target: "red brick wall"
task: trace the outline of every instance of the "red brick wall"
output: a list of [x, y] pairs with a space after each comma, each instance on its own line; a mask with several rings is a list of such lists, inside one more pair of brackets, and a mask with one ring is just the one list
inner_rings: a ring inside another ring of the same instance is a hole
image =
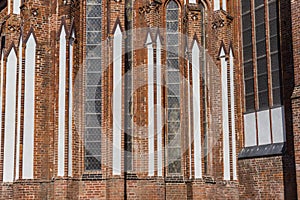
[[255, 158], [251, 159], [239, 160], [239, 190], [241, 199], [284, 199], [284, 183], [282, 157], [278, 156], [279, 157], [261, 158]]

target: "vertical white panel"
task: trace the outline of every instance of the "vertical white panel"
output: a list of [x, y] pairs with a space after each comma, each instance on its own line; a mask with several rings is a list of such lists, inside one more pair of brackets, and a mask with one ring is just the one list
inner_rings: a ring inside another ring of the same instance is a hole
[[229, 123], [228, 104], [228, 94], [227, 75], [227, 62], [225, 59], [225, 52], [223, 48], [222, 47], [221, 54], [221, 67], [222, 87], [222, 111], [223, 131], [223, 158], [224, 176], [224, 180], [230, 180], [230, 156], [229, 127]]
[[257, 112], [257, 116], [258, 130], [258, 144], [261, 145], [267, 144], [271, 144], [271, 140], [270, 123], [270, 119], [269, 110], [267, 110], [263, 111]]
[[[73, 42], [71, 39], [69, 47], [69, 104], [68, 115], [69, 113], [68, 120], [68, 160], [68, 176], [72, 176], [72, 136], [73, 138], [72, 130], [72, 126], [73, 102], [73, 79], [72, 81], [73, 75], [72, 77], [73, 71]], [[72, 35], [72, 39], [74, 39], [75, 36], [73, 31]]]
[[113, 49], [113, 175], [121, 175], [121, 148], [122, 126], [122, 33], [119, 25], [118, 25], [114, 34]]
[[148, 64], [148, 176], [154, 176], [154, 118], [154, 87], [153, 83], [154, 79], [154, 71], [153, 66], [154, 62], [153, 53], [153, 49], [152, 42], [150, 34], [148, 34], [147, 43]]
[[19, 169], [20, 151], [20, 128], [21, 122], [20, 124], [21, 114], [21, 98], [22, 90], [21, 92], [22, 86], [22, 37], [20, 38], [19, 49], [19, 62], [18, 87], [18, 101], [17, 106], [18, 104], [17, 115], [17, 131], [16, 156], [16, 168], [15, 179], [18, 180], [19, 178]]
[[11, 12], [11, 0], [7, 0], [8, 14], [12, 13]]
[[278, 143], [285, 142], [286, 138], [285, 128], [285, 124], [284, 119], [285, 119], [284, 114], [284, 108], [283, 106], [281, 107], [275, 108], [271, 110], [272, 116], [272, 129], [273, 143]]
[[13, 0], [13, 14], [20, 14], [20, 10], [21, 0]]
[[[4, 63], [3, 59], [4, 57], [4, 53], [2, 50], [1, 55], [1, 71], [0, 82], [1, 80], [0, 85], [0, 127], [2, 127], [2, 104], [3, 98], [2, 100], [3, 88], [3, 81], [4, 71], [3, 73], [4, 67]], [[0, 128], [0, 161], [2, 158], [2, 147], [1, 149], [2, 145], [2, 128]]]
[[214, 0], [214, 11], [220, 10], [220, 0]]
[[232, 136], [232, 160], [233, 176], [233, 180], [237, 180], [237, 172], [236, 153], [236, 141], [235, 122], [235, 98], [234, 89], [235, 91], [234, 84], [234, 60], [232, 50], [230, 50], [230, 88], [231, 106], [231, 122], [232, 128], [231, 132]]
[[244, 114], [244, 123], [245, 141], [245, 147], [247, 147], [256, 146], [257, 144], [256, 127], [256, 122], [255, 113]]
[[192, 143], [193, 141], [192, 142], [191, 128], [192, 130], [191, 123], [191, 93], [190, 76], [190, 61], [188, 57], [187, 68], [187, 94], [188, 92], [187, 96], [188, 116], [188, 138], [189, 158], [189, 178], [192, 178]]
[[4, 149], [3, 178], [3, 182], [13, 182], [14, 178], [14, 174], [15, 150], [15, 136], [16, 114], [16, 91], [17, 87], [16, 83], [17, 79], [17, 57], [13, 48], [8, 57], [6, 69], [6, 88], [5, 111], [5, 124]]
[[200, 107], [200, 76], [200, 51], [198, 45], [196, 41], [194, 41], [194, 43], [192, 51], [192, 70], [193, 92], [193, 122], [194, 144], [194, 152], [195, 178], [202, 178], [202, 171], [201, 150], [201, 128]]
[[225, 12], [227, 9], [227, 0], [222, 0], [222, 8]]
[[25, 58], [25, 70], [24, 103], [24, 123], [23, 146], [23, 162], [22, 173], [23, 179], [33, 179], [34, 144], [34, 130], [35, 108], [35, 65], [36, 45], [35, 40], [32, 33], [28, 40], [26, 45]]
[[158, 172], [158, 176], [162, 176], [162, 167], [163, 169], [162, 160], [162, 132], [163, 128], [162, 123], [162, 107], [163, 109], [162, 102], [162, 94], [161, 85], [162, 87], [161, 78], [161, 44], [159, 36], [157, 38], [157, 49], [156, 53], [157, 65], [156, 71], [157, 79], [157, 158]]
[[65, 99], [66, 77], [66, 35], [64, 27], [62, 27], [62, 29], [60, 37], [59, 60], [59, 102], [58, 104], [59, 108], [58, 124], [59, 122], [58, 129], [58, 176], [64, 176], [64, 171], [65, 151]]

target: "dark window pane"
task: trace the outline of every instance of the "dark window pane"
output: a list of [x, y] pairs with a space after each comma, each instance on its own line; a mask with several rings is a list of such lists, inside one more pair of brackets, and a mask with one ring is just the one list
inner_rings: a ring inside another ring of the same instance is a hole
[[274, 70], [278, 70], [280, 68], [279, 55], [278, 53], [271, 55], [271, 69]]
[[268, 98], [268, 91], [263, 91], [265, 92], [260, 92], [258, 96], [259, 96], [259, 109], [265, 109], [269, 107]]
[[255, 10], [255, 24], [258, 24], [265, 23], [265, 18], [264, 18], [265, 16], [264, 7], [262, 7], [260, 8]]
[[99, 156], [90, 156], [92, 157], [86, 156], [85, 159], [85, 170], [100, 170], [101, 168], [101, 157]]
[[273, 89], [273, 104], [274, 106], [281, 105], [282, 105], [281, 90], [281, 88], [277, 88]]
[[251, 28], [251, 22], [252, 22], [250, 13], [249, 13], [247, 14], [246, 14], [242, 16], [242, 20], [243, 30]]
[[278, 33], [278, 27], [277, 20], [273, 20], [269, 22], [270, 26], [270, 36], [277, 35]]
[[250, 4], [251, 0], [242, 0], [242, 13], [244, 13], [250, 11], [250, 9], [251, 5], [250, 7], [251, 3]]
[[250, 95], [246, 96], [246, 100], [245, 98], [246, 102], [246, 112], [251, 111], [253, 111], [255, 108], [255, 102], [254, 104], [255, 100], [254, 94], [252, 95]]
[[273, 36], [270, 40], [270, 48], [271, 52], [278, 51], [278, 38], [276, 35], [274, 38]]
[[255, 93], [254, 92], [254, 79], [248, 79], [250, 80], [245, 80], [245, 89], [246, 95], [249, 94]]
[[245, 62], [252, 59], [252, 45], [248, 46], [247, 46], [243, 48], [243, 52], [244, 62]]
[[263, 57], [257, 60], [257, 72], [258, 74], [262, 74], [267, 73], [267, 62], [266, 57]]
[[277, 11], [278, 13], [277, 9], [278, 11], [277, 6], [277, 1], [273, 1], [275, 2], [269, 3], [269, 19], [272, 19], [277, 17]]
[[255, 7], [256, 7], [260, 6], [264, 4], [264, 0], [255, 0]]
[[249, 63], [245, 63], [244, 66], [244, 78], [247, 79], [251, 77], [253, 77], [253, 63], [251, 62], [247, 62]]
[[265, 34], [266, 27], [265, 29], [265, 24], [260, 24], [262, 25], [256, 26], [256, 41], [266, 40], [265, 39], [266, 37]]
[[281, 83], [280, 85], [281, 79], [281, 74], [279, 70], [277, 71], [272, 71], [272, 85], [273, 89], [275, 87], [280, 87]]
[[252, 30], [250, 29], [248, 30], [243, 32], [243, 45], [247, 45], [252, 44]]
[[266, 45], [264, 40], [259, 42], [256, 44], [257, 57], [258, 57], [262, 56], [266, 54]]
[[169, 163], [168, 168], [168, 172], [171, 173], [180, 173], [181, 169], [181, 161], [179, 160], [175, 160], [177, 161], [173, 161]]
[[258, 79], [258, 90], [259, 92], [264, 90], [268, 90], [268, 77], [266, 73], [265, 75], [259, 76]]

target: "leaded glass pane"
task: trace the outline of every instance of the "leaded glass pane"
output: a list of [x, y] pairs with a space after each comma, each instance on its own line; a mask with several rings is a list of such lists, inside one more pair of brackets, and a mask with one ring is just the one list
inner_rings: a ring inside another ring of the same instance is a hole
[[101, 45], [87, 45], [86, 48], [86, 57], [89, 58], [100, 58], [101, 56]]
[[181, 171], [180, 172], [181, 168], [181, 160], [178, 159], [178, 160], [173, 161], [169, 162], [168, 168], [168, 172], [171, 173], [180, 173]]
[[180, 125], [180, 76], [179, 63], [178, 52], [179, 48], [178, 43], [179, 39], [178, 30], [179, 23], [178, 22], [179, 11], [177, 3], [172, 0], [167, 4], [167, 13], [166, 11], [167, 19], [166, 23], [167, 27], [167, 38], [166, 42], [167, 46], [167, 100], [167, 105], [168, 135], [167, 133], [168, 145], [168, 173], [181, 173], [181, 146], [180, 142], [181, 138]]
[[[86, 22], [87, 30], [88, 31], [101, 31], [102, 26], [101, 23], [101, 18], [87, 18]], [[101, 35], [101, 33], [98, 34]]]
[[85, 159], [84, 163], [85, 167], [85, 170], [100, 170], [101, 168], [101, 104], [101, 59], [101, 40], [102, 36], [101, 31], [102, 26], [101, 22], [102, 18], [101, 13], [101, 0], [87, 0], [86, 13], [86, 67], [85, 80], [86, 84], [85, 93]]
[[85, 14], [89, 17], [101, 17], [101, 8], [100, 6], [88, 5], [87, 6], [87, 12], [86, 10], [87, 14]]
[[87, 58], [86, 63], [87, 72], [101, 72], [101, 59], [88, 59]]

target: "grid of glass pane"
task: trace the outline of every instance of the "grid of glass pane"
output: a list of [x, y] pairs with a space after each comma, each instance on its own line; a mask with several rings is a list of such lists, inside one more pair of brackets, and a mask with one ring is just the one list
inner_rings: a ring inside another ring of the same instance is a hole
[[86, 8], [86, 79], [85, 102], [85, 170], [101, 170], [101, 108], [102, 104], [101, 99], [101, 25], [102, 25], [101, 21], [102, 11], [101, 4], [101, 0], [88, 0]]
[[242, 0], [242, 20], [243, 42], [243, 50], [244, 70], [245, 92], [245, 96], [246, 112], [253, 111], [255, 108], [254, 81], [253, 64], [253, 58], [252, 54], [253, 50], [252, 33], [252, 28], [251, 24], [252, 24], [250, 8], [251, 1], [249, 0]]
[[260, 109], [264, 109], [269, 108], [268, 91], [268, 70], [267, 66], [266, 47], [266, 34], [265, 29], [266, 31], [265, 22], [265, 8], [264, 1], [262, 0], [255, 0], [255, 25], [256, 47], [256, 51], [257, 73], [258, 94], [259, 108]]
[[166, 22], [167, 32], [167, 89], [167, 110], [168, 128], [167, 126], [168, 134], [168, 153], [168, 173], [181, 173], [181, 147], [180, 143], [181, 139], [180, 130], [180, 75], [179, 64], [178, 51], [179, 47], [178, 45], [179, 37], [178, 30], [179, 12], [179, 7], [175, 1], [171, 0], [167, 6], [167, 18]]
[[125, 152], [125, 167], [126, 171], [131, 171], [132, 169], [133, 160], [132, 149], [132, 118], [131, 114], [132, 104], [132, 100], [131, 96], [132, 92], [132, 72], [131, 74], [132, 66], [132, 11], [131, 13], [132, 5], [132, 0], [127, 0], [125, 1], [126, 9], [126, 15], [125, 19], [126, 21], [125, 25], [127, 36], [125, 41], [126, 43], [125, 47], [126, 49], [125, 57], [126, 61], [125, 66], [125, 101], [124, 105], [125, 109], [124, 113], [125, 127], [125, 146], [124, 144]]
[[269, 0], [269, 6], [268, 4], [269, 14], [269, 18], [270, 38], [270, 46], [271, 62], [272, 80], [272, 84], [273, 106], [281, 105], [282, 104], [281, 93], [281, 71], [279, 55], [279, 39], [278, 18], [278, 4], [277, 0]]

